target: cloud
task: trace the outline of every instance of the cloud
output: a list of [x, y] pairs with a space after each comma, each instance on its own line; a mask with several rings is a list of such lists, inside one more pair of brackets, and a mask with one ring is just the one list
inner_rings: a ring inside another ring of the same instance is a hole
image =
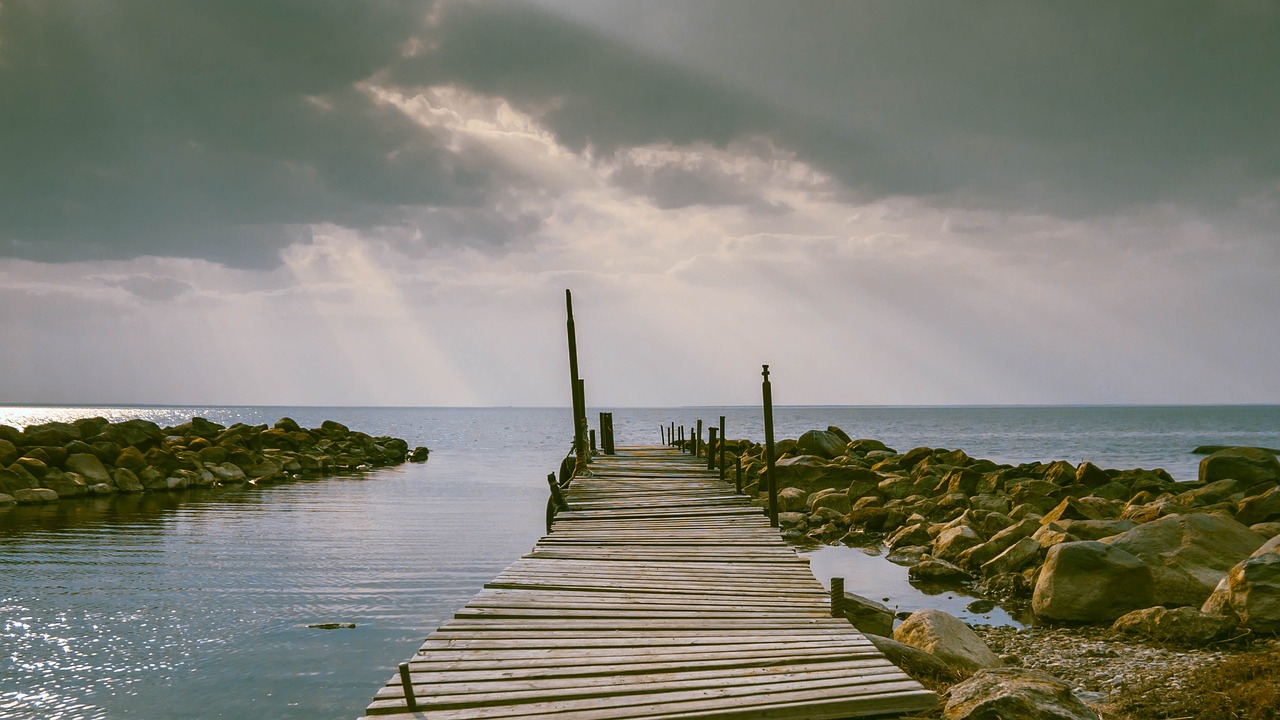
[[357, 228], [399, 222], [403, 206], [477, 207], [483, 204], [497, 163], [479, 153], [445, 147], [441, 139], [361, 90], [360, 83], [394, 60], [430, 5], [406, 2], [229, 2], [213, 4], [76, 1], [55, 4], [15, 0], [0, 7], [0, 182], [0, 254], [49, 261], [128, 258], [143, 255], [202, 257], [233, 266], [268, 267], [279, 264], [279, 249], [309, 238], [309, 224], [330, 222]]
[[[511, 83], [548, 73], [565, 108], [607, 106], [639, 121], [625, 137], [590, 113], [549, 113], [546, 120], [563, 135], [634, 144], [665, 139], [681, 127], [683, 140], [720, 143], [749, 131], [766, 136], [873, 199], [892, 195], [945, 196], [942, 203], [1080, 217], [1114, 212], [1135, 205], [1175, 202], [1222, 209], [1263, 187], [1272, 193], [1280, 173], [1280, 137], [1272, 129], [1280, 111], [1280, 96], [1271, 91], [1280, 69], [1280, 11], [1273, 3], [1183, 3], [1174, 8], [1159, 2], [1036, 4], [996, 1], [975, 4], [903, 3], [888, 0], [847, 3], [716, 0], [693, 4], [668, 1], [581, 3], [545, 0], [538, 4], [575, 21], [598, 39], [566, 44], [582, 61], [579, 69], [555, 74], [568, 61], [529, 42]], [[631, 85], [672, 88], [668, 95], [626, 94]], [[505, 86], [482, 71], [476, 83], [502, 92]], [[663, 60], [637, 64], [624, 59], [636, 54]], [[702, 100], [686, 99], [704, 87], [712, 89]]]

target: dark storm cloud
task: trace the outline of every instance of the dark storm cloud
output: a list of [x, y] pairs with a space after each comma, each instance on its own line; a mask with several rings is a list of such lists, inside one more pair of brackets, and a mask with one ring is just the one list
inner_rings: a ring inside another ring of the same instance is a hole
[[557, 100], [543, 118], [574, 146], [705, 141], [721, 145], [741, 135], [763, 134], [857, 189], [874, 196], [948, 194], [954, 202], [1082, 216], [1160, 200], [1217, 205], [1262, 189], [1271, 191], [1280, 173], [1280, 69], [1280, 6], [1265, 2], [1050, 2], [908, 3], [886, 0], [835, 3], [732, 0], [569, 3], [545, 0], [541, 3], [585, 23], [590, 31], [507, 4], [479, 3], [449, 6], [438, 51], [424, 56], [416, 68], [425, 78], [458, 82], [535, 106]]
[[[526, 182], [498, 158], [424, 128], [356, 88], [365, 79], [405, 89], [449, 84], [506, 100], [537, 117], [569, 148], [592, 148], [597, 159], [644, 144], [729, 146], [757, 137], [826, 172], [863, 197], [939, 195], [952, 205], [1085, 216], [1156, 201], [1227, 208], [1237, 197], [1274, 192], [1280, 175], [1280, 11], [1274, 3], [1154, 2], [775, 2], [732, 0], [563, 3], [465, 2], [246, 0], [203, 3], [162, 0], [7, 0], [0, 4], [0, 255], [54, 261], [161, 255], [202, 257], [235, 266], [274, 266], [280, 247], [306, 238], [309, 223], [330, 223], [358, 229], [410, 226], [427, 216], [426, 230], [459, 233], [458, 243], [502, 242], [537, 229], [537, 219], [489, 207]], [[616, 172], [614, 182], [668, 208], [694, 204], [750, 204], [752, 188], [701, 169], [669, 168]]]
[[42, 260], [123, 258], [146, 254], [202, 257], [237, 266], [275, 265], [279, 248], [306, 236], [303, 224], [326, 221], [356, 228], [396, 221], [399, 206], [433, 204], [469, 206], [482, 204], [494, 165], [480, 153], [452, 153], [397, 111], [374, 103], [354, 86], [394, 60], [429, 5], [409, 2], [173, 2], [169, 0], [34, 2], [4, 2], [0, 12], [0, 254]]

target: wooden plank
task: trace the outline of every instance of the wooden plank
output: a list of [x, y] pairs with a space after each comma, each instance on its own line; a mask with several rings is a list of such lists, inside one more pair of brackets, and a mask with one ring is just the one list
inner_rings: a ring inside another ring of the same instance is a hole
[[566, 492], [573, 509], [560, 512], [551, 531], [425, 640], [408, 667], [422, 713], [407, 714], [399, 677], [393, 677], [369, 705], [370, 716], [461, 720], [479, 717], [525, 719], [553, 714], [562, 720], [693, 718], [735, 719], [851, 717], [926, 709], [937, 699], [899, 671], [846, 621], [829, 617], [829, 596], [799, 557], [769, 525], [762, 509], [733, 492], [699, 461], [664, 448], [625, 449], [591, 464], [592, 475], [575, 478]]

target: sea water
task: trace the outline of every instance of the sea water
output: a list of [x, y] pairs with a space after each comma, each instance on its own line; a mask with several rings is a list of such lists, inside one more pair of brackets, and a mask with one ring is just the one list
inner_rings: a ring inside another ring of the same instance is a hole
[[[570, 443], [568, 409], [481, 409], [186, 407], [65, 408], [0, 408], [0, 423], [16, 426], [99, 415], [115, 421], [138, 417], [173, 426], [197, 415], [221, 423], [270, 423], [286, 415], [311, 428], [330, 418], [374, 435], [393, 435], [432, 449], [431, 460], [337, 478], [249, 489], [235, 488], [84, 499], [0, 512], [0, 718], [354, 718], [425, 637], [543, 534], [547, 473], [556, 470]], [[972, 456], [1013, 463], [1062, 459], [1118, 468], [1163, 467], [1180, 480], [1195, 479], [1198, 458], [1189, 452], [1199, 444], [1280, 446], [1280, 407], [776, 408], [775, 426], [778, 439], [837, 424], [854, 437], [875, 437], [902, 451], [919, 445], [963, 449]], [[848, 588], [901, 610], [940, 606], [973, 622], [1014, 622], [1000, 611], [967, 613], [967, 599], [951, 591], [932, 596], [905, 583], [905, 570], [858, 550], [825, 547], [809, 555], [818, 578], [844, 576]], [[730, 438], [763, 439], [759, 408], [614, 409], [617, 444], [656, 444], [667, 423], [712, 425], [724, 414]], [[352, 622], [356, 627], [325, 630], [308, 625]]]

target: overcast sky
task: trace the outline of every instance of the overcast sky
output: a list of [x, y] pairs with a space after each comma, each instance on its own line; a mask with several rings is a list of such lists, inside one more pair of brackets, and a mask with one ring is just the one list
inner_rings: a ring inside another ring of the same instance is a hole
[[572, 288], [589, 403], [602, 406], [759, 403], [759, 364], [770, 363], [779, 404], [1280, 403], [1280, 4], [1273, 2], [1019, 2], [540, 0], [534, 2], [350, 0], [0, 0], [0, 403], [568, 405], [563, 289]]

